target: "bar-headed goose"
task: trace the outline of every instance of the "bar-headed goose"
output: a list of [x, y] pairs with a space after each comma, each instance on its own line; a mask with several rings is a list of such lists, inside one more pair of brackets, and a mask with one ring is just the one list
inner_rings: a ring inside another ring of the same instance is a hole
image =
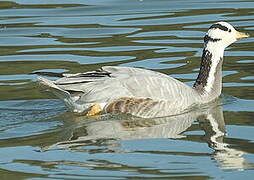
[[73, 74], [56, 74], [62, 78], [55, 81], [51, 81], [43, 78], [39, 78], [40, 83], [45, 86], [57, 96], [73, 111], [79, 113], [83, 113], [89, 116], [105, 113], [125, 113], [142, 117], [159, 117], [180, 114], [193, 105], [207, 103], [219, 97], [222, 87], [222, 66], [224, 49], [237, 40], [248, 37], [249, 35], [235, 30], [233, 26], [225, 22], [218, 22], [211, 26], [204, 38], [204, 45], [199, 74], [192, 88], [191, 87], [165, 74], [144, 69], [131, 67], [105, 66], [95, 71]]

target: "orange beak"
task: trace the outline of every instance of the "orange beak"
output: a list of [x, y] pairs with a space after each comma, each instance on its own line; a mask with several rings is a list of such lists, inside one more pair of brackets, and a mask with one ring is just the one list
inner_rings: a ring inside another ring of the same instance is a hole
[[251, 36], [247, 33], [243, 33], [238, 31], [236, 31], [236, 38], [237, 40], [249, 37]]

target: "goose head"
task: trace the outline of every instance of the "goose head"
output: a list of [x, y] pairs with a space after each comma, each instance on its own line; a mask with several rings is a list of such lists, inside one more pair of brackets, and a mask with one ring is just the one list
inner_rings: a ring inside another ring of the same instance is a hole
[[240, 39], [249, 37], [249, 34], [240, 32], [235, 29], [232, 25], [226, 22], [217, 22], [210, 27], [204, 38], [204, 41], [205, 45], [212, 44], [210, 45], [216, 46], [220, 48], [225, 48], [229, 46], [231, 44]]
[[195, 89], [204, 94], [208, 94], [204, 100], [209, 101], [217, 97], [221, 94], [222, 82], [222, 76], [221, 76], [223, 56], [224, 54], [224, 49], [237, 40], [249, 37], [248, 33], [242, 33], [236, 30], [233, 26], [226, 22], [217, 22], [210, 27], [204, 38], [204, 46], [203, 53], [201, 58], [201, 62], [199, 74], [194, 85]]

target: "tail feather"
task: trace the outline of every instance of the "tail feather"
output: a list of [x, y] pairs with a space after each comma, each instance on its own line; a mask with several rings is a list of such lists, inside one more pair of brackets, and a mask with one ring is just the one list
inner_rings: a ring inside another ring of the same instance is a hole
[[62, 89], [56, 85], [51, 81], [47, 79], [40, 77], [38, 77], [38, 80], [40, 84], [41, 85], [47, 89], [49, 89], [51, 91], [57, 96], [61, 99], [68, 98], [70, 98], [70, 94], [69, 92]]
[[56, 77], [64, 77], [63, 73], [48, 72], [33, 72], [29, 74], [34, 74], [43, 76]]
[[75, 97], [72, 97], [70, 93], [67, 91], [63, 89], [62, 89], [56, 85], [51, 81], [41, 77], [39, 77], [38, 80], [40, 84], [41, 85], [45, 88], [52, 92], [52, 93], [58, 97], [66, 104], [68, 108], [74, 112], [78, 112], [79, 113], [84, 111], [84, 107], [77, 104], [74, 102], [76, 101]]

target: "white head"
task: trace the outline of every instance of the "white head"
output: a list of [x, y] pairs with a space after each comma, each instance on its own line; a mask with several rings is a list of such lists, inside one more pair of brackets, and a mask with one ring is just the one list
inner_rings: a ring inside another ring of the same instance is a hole
[[235, 29], [233, 26], [226, 22], [217, 22], [210, 27], [207, 33], [204, 38], [204, 40], [205, 44], [210, 43], [215, 43], [213, 44], [222, 48], [225, 48], [237, 40], [240, 39], [249, 37], [249, 35], [245, 33], [242, 33], [236, 30]]
[[204, 38], [204, 45], [203, 54], [201, 60], [201, 65], [199, 74], [194, 85], [197, 90], [201, 89], [206, 91], [204, 92], [213, 92], [213, 96], [219, 97], [221, 90], [221, 67], [223, 58], [224, 50], [225, 48], [237, 40], [244, 38], [249, 37], [249, 35], [245, 33], [241, 33], [235, 30], [233, 26], [228, 23], [224, 22], [217, 22], [210, 27], [207, 33]]

